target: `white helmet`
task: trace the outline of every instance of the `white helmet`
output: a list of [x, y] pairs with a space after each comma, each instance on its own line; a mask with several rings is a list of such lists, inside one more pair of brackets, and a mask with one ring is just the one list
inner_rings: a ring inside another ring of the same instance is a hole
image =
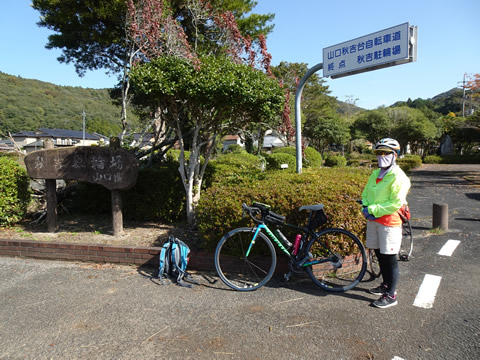
[[382, 151], [387, 151], [396, 152], [398, 156], [399, 154], [400, 156], [400, 145], [397, 140], [390, 138], [383, 138], [376, 143], [373, 152]]

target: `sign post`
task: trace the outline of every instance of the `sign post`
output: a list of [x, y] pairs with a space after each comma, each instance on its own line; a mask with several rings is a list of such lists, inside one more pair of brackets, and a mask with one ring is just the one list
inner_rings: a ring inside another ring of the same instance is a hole
[[393, 27], [332, 46], [323, 49], [323, 63], [318, 64], [309, 69], [300, 82], [297, 88], [295, 103], [296, 147], [297, 173], [302, 173], [301, 136], [301, 95], [306, 82], [310, 76], [319, 70], [323, 69], [323, 77], [330, 77], [333, 79], [416, 61], [417, 57], [417, 36], [418, 28], [415, 26], [410, 26], [408, 22]]

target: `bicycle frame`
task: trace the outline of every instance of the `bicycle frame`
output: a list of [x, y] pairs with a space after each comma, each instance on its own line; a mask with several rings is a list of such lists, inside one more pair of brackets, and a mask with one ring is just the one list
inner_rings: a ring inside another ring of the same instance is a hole
[[[292, 256], [288, 250], [269, 228], [264, 224], [259, 224], [256, 229], [251, 241], [248, 249], [245, 256], [248, 257], [251, 249], [254, 244], [259, 233], [264, 229], [271, 240], [286, 254], [290, 261], [291, 261], [297, 266], [305, 267], [314, 265], [330, 261], [330, 260], [326, 259], [322, 260], [308, 261], [308, 254], [300, 261], [297, 262]], [[285, 224], [285, 226], [293, 228], [300, 230], [304, 233], [314, 236], [307, 230], [291, 224]], [[326, 248], [329, 252], [331, 251], [327, 248]]]
[[273, 240], [276, 245], [290, 258], [292, 258], [290, 254], [286, 248], [285, 248], [281, 242], [269, 228], [264, 224], [260, 224], [257, 228], [250, 244], [248, 249], [246, 253], [247, 258], [249, 254], [252, 246], [255, 244], [255, 241], [259, 233], [263, 229], [265, 229], [267, 233], [271, 240]]

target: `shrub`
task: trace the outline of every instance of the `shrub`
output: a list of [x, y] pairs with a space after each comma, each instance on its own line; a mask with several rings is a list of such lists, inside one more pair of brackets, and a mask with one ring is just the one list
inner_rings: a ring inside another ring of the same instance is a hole
[[207, 168], [205, 179], [205, 184], [208, 188], [213, 183], [222, 183], [231, 184], [258, 179], [262, 176], [262, 172], [265, 167], [265, 160], [263, 157], [250, 154], [244, 151], [236, 153], [229, 153], [221, 155], [216, 159], [209, 162]]
[[2, 157], [0, 159], [0, 225], [11, 225], [21, 220], [25, 215], [31, 198], [30, 185], [30, 179], [25, 169], [20, 166], [17, 162], [9, 157]]
[[[367, 169], [325, 168], [306, 170], [302, 174], [280, 171], [273, 173], [263, 180], [253, 184], [241, 184], [232, 186], [222, 185], [215, 185], [204, 192], [196, 209], [197, 224], [204, 239], [204, 248], [212, 250], [223, 235], [234, 228], [249, 225], [249, 219], [241, 217], [242, 211], [241, 204], [244, 202], [250, 205], [254, 201], [262, 202], [272, 206], [272, 211], [287, 216], [287, 223], [306, 225], [306, 213], [298, 211], [299, 206], [320, 203], [325, 204], [325, 210], [329, 219], [327, 226], [346, 228], [364, 240], [365, 221], [361, 213], [359, 205], [354, 201], [360, 197], [371, 170]], [[293, 240], [294, 233], [284, 228], [286, 236]]]
[[291, 172], [296, 170], [296, 157], [287, 153], [280, 152], [276, 152], [276, 153], [271, 154], [266, 157], [267, 163], [267, 169], [270, 170], [277, 170], [281, 169], [281, 165], [283, 164], [287, 164], [288, 168], [284, 170]]
[[[317, 151], [313, 148], [309, 147], [305, 147], [303, 154], [304, 158], [303, 159], [303, 164], [305, 168], [320, 168], [322, 165], [322, 155]], [[287, 146], [289, 147], [284, 147], [278, 148], [273, 151], [274, 154], [281, 153], [292, 155], [295, 159], [295, 165], [296, 163], [296, 148], [291, 146]]]
[[[169, 166], [155, 167], [140, 169], [138, 175], [136, 184], [130, 189], [122, 192], [122, 200], [123, 214], [125, 219], [140, 221], [161, 220], [167, 222], [172, 222], [185, 217], [185, 193], [177, 167], [174, 164]], [[81, 183], [76, 193], [74, 202], [76, 211], [94, 214], [105, 214], [111, 212], [111, 192], [103, 186], [97, 184]]]
[[442, 157], [438, 155], [428, 155], [430, 156], [426, 156], [423, 161], [426, 164], [440, 164], [442, 161]]
[[285, 153], [293, 156], [296, 157], [296, 148], [292, 146], [288, 146], [284, 147], [275, 148], [272, 153]]
[[445, 164], [480, 164], [480, 155], [445, 155], [441, 156], [437, 155], [431, 155], [424, 158], [424, 163], [429, 164], [440, 164], [438, 163]]
[[225, 151], [225, 153], [241, 153], [245, 151], [241, 145], [237, 144], [231, 144], [233, 145], [229, 145]]
[[328, 155], [325, 157], [325, 161], [324, 165], [328, 167], [341, 167], [345, 166], [347, 162], [344, 156], [338, 155], [334, 156]]
[[397, 158], [396, 163], [405, 171], [409, 171], [412, 169], [416, 168], [421, 167], [422, 163], [421, 157], [417, 155], [406, 155], [402, 158]]
[[347, 153], [347, 157], [352, 160], [366, 160], [371, 161], [376, 159], [376, 155], [375, 155], [371, 153], [364, 153], [352, 152], [348, 154]]
[[305, 155], [304, 163], [306, 168], [320, 168], [322, 165], [322, 155], [316, 150], [310, 147], [306, 147], [304, 151], [304, 157]]
[[126, 218], [139, 221], [152, 220], [161, 220], [170, 223], [180, 219], [184, 219], [186, 215], [185, 210], [186, 196], [177, 165], [170, 166], [152, 167], [139, 170], [138, 178], [135, 186], [129, 190], [125, 191], [124, 198], [124, 211]]

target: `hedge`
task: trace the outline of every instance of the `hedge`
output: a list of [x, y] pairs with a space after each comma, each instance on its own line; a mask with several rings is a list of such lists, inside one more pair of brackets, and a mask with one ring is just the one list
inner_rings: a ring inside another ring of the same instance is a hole
[[269, 155], [266, 155], [267, 165], [267, 170], [277, 170], [282, 169], [282, 165], [286, 164], [289, 166], [282, 171], [291, 172], [296, 171], [296, 157], [287, 153], [277, 152], [278, 153], [273, 153]]
[[324, 165], [328, 167], [341, 167], [346, 166], [347, 163], [346, 158], [340, 155], [332, 156], [333, 155], [328, 155], [325, 157], [325, 161]]
[[[270, 172], [268, 177], [255, 183], [229, 186], [225, 185], [213, 186], [203, 193], [196, 210], [196, 214], [198, 227], [204, 239], [203, 247], [208, 250], [213, 250], [222, 236], [229, 231], [240, 226], [246, 226], [250, 223], [248, 219], [242, 219], [242, 203], [252, 204], [255, 200], [272, 206], [272, 211], [287, 216], [287, 223], [305, 225], [307, 217], [305, 212], [299, 213], [298, 208], [303, 205], [321, 203], [325, 205], [325, 210], [329, 219], [327, 225], [331, 227], [339, 227], [347, 229], [355, 234], [360, 238], [364, 240], [365, 221], [355, 200], [361, 198], [361, 192], [372, 170], [366, 169], [336, 168], [324, 168], [322, 169], [307, 169], [301, 174], [282, 171]], [[286, 236], [293, 240], [294, 233], [284, 228]]]
[[408, 172], [412, 169], [413, 169], [421, 167], [422, 163], [421, 157], [417, 155], [406, 155], [402, 158], [398, 158], [396, 161], [399, 166], [406, 172]]
[[206, 187], [211, 186], [212, 183], [238, 183], [261, 178], [265, 165], [266, 160], [263, 157], [250, 154], [245, 151], [228, 153], [219, 156], [214, 160], [209, 161], [204, 181]]
[[[322, 155], [315, 149], [310, 147], [306, 147], [303, 152], [303, 162], [304, 168], [320, 168], [322, 165]], [[273, 154], [283, 153], [288, 154], [294, 157], [296, 162], [296, 148], [291, 146], [286, 146], [288, 147], [283, 147], [274, 149]]]
[[25, 215], [31, 199], [30, 179], [25, 169], [20, 166], [17, 162], [10, 157], [2, 156], [0, 158], [0, 225], [11, 225], [21, 220]]
[[304, 160], [304, 164], [305, 168], [320, 168], [322, 165], [322, 155], [316, 150], [310, 147], [306, 147], [304, 150], [304, 155], [305, 159]]
[[442, 156], [438, 155], [434, 155], [426, 156], [423, 162], [427, 164], [480, 164], [480, 154], [478, 155], [444, 155]]
[[[122, 192], [122, 198], [123, 214], [124, 218], [129, 220], [144, 221], [159, 220], [170, 222], [185, 218], [185, 191], [182, 184], [177, 165], [173, 165], [140, 169], [138, 175], [136, 184], [130, 189]], [[111, 192], [101, 185], [86, 183], [81, 183], [76, 193], [74, 201], [75, 206], [74, 211], [93, 214], [105, 214], [111, 212]]]

